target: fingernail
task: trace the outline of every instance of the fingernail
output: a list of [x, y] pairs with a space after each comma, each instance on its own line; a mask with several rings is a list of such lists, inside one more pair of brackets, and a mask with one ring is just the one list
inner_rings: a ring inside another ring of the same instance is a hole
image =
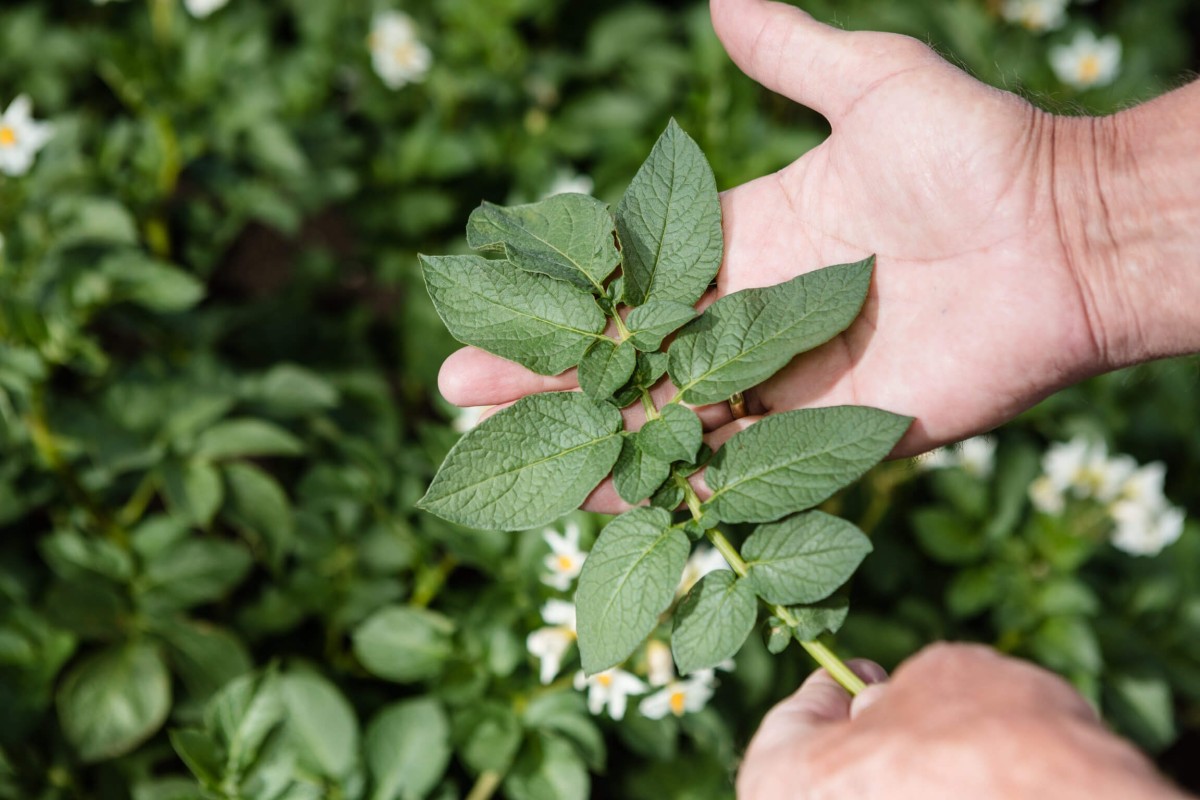
[[887, 683], [873, 683], [853, 698], [850, 708], [850, 719], [855, 719], [860, 714], [880, 699], [888, 689]]
[[853, 659], [848, 662], [848, 666], [867, 684], [876, 684], [886, 681], [888, 677], [888, 673], [878, 664], [872, 661], [865, 659]]

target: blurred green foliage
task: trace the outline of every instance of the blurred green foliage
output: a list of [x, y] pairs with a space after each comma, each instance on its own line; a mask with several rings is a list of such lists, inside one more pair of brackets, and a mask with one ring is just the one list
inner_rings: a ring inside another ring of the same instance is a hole
[[[811, 667], [799, 655], [772, 661], [761, 643], [746, 648], [708, 709], [677, 719], [596, 720], [569, 686], [540, 687], [523, 639], [539, 622], [541, 540], [536, 531], [515, 536], [460, 529], [412, 510], [455, 435], [435, 390], [438, 365], [453, 347], [424, 294], [414, 253], [460, 250], [462, 222], [479, 201], [535, 200], [564, 175], [590, 175], [596, 196], [614, 203], [671, 115], [699, 140], [724, 188], [778, 169], [825, 137], [820, 117], [760, 90], [732, 67], [712, 33], [703, 3], [568, 4], [562, 0], [423, 0], [404, 5], [434, 59], [426, 80], [391, 91], [372, 70], [367, 41], [376, 4], [323, 0], [237, 1], [200, 20], [174, 1], [11, 0], [0, 7], [0, 104], [24, 93], [56, 132], [27, 175], [0, 179], [0, 798], [448, 798], [497, 792], [509, 798], [730, 797], [736, 755], [766, 709]], [[1033, 515], [1025, 495], [1046, 442], [1086, 432], [1135, 457], [1168, 463], [1167, 495], [1200, 514], [1200, 410], [1194, 359], [1110, 375], [1056, 396], [1003, 431], [995, 476], [986, 480], [953, 468], [921, 477], [905, 464], [886, 465], [835, 503], [875, 537], [839, 648], [893, 664], [935, 637], [984, 640], [1063, 672], [1095, 700], [1115, 726], [1176, 768], [1170, 745], [1200, 737], [1200, 533], [1194, 524], [1159, 557], [1134, 559], [1081, 534], [1077, 518]], [[986, 0], [812, 2], [810, 11], [849, 27], [896, 30], [926, 39], [974, 74], [1057, 110], [1111, 111], [1169, 88], [1194, 61], [1187, 0], [1105, 0], [1072, 10], [1067, 28], [1041, 35], [1010, 24]], [[1046, 52], [1081, 27], [1121, 36], [1122, 67], [1115, 83], [1079, 94], [1057, 81]]]

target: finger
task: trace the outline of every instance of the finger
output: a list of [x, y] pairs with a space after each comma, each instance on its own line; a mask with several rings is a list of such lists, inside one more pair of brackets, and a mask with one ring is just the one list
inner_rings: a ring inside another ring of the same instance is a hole
[[840, 30], [819, 22], [795, 7], [765, 0], [711, 0], [710, 7], [714, 28], [729, 55], [742, 71], [767, 88], [817, 111], [835, 124], [871, 86], [914, 63], [918, 42], [904, 37], [854, 33]]
[[556, 376], [539, 375], [515, 363], [473, 347], [466, 347], [455, 352], [443, 363], [438, 378], [439, 390], [447, 401], [458, 406], [477, 406], [510, 403], [526, 395], [541, 392], [570, 390], [577, 387], [576, 371], [572, 369]]

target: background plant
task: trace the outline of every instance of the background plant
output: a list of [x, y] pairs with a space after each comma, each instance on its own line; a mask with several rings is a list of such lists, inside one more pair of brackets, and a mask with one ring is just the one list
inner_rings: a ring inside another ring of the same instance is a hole
[[[33, 121], [53, 126], [28, 168], [0, 178], [0, 797], [291, 797], [510, 796], [728, 797], [733, 759], [766, 708], [809, 668], [800, 654], [772, 660], [754, 635], [701, 709], [654, 719], [635, 709], [617, 722], [592, 714], [569, 674], [544, 685], [525, 638], [549, 625], [542, 607], [569, 594], [548, 585], [543, 531], [496, 535], [463, 528], [412, 510], [458, 433], [432, 391], [439, 361], [454, 346], [426, 298], [415, 253], [459, 251], [462, 221], [484, 198], [525, 203], [570, 183], [614, 205], [671, 115], [699, 141], [722, 189], [779, 167], [825, 135], [819, 118], [758, 90], [731, 66], [710, 32], [703, 3], [577, 5], [534, 0], [346, 4], [330, 0], [234, 1], [209, 12], [169, 1], [16, 0], [0, 8], [0, 109], [27, 94]], [[1118, 524], [1102, 500], [1075, 497], [1058, 515], [1036, 510], [1029, 493], [1049, 444], [1083, 440], [1165, 467], [1165, 496], [1194, 516], [1200, 465], [1194, 358], [1114, 374], [1057, 396], [1000, 433], [992, 472], [887, 464], [825, 506], [868, 532], [875, 548], [851, 588], [856, 610], [839, 633], [838, 649], [893, 663], [935, 637], [982, 639], [1060, 670], [1096, 698], [1108, 719], [1184, 777], [1200, 691], [1195, 523], [1158, 555], [1133, 557], [1106, 544]], [[896, 30], [926, 38], [977, 75], [1055, 109], [1111, 110], [1169, 87], [1193, 61], [1194, 10], [1185, 2], [1061, 5], [1061, 27], [1030, 30], [1024, 4], [947, 0], [916, 5], [858, 0], [806, 6], [851, 27]], [[1112, 81], [1079, 89], [1056, 74], [1052, 54], [1086, 30], [1120, 39]], [[411, 21], [371, 39], [384, 11], [403, 11]], [[577, 515], [579, 554], [586, 554], [599, 522]], [[650, 684], [651, 647], [634, 670]]]

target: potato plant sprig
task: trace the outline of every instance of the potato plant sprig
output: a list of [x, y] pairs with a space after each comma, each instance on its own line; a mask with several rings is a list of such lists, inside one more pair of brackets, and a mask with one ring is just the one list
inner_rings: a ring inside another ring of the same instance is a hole
[[[698, 314], [694, 307], [719, 270], [723, 251], [720, 204], [713, 174], [698, 146], [672, 120], [615, 210], [588, 195], [568, 194], [509, 208], [485, 204], [472, 213], [467, 226], [468, 245], [491, 255], [421, 256], [426, 283], [438, 313], [456, 338], [550, 376], [576, 366], [581, 391], [526, 396], [465, 435], [451, 450], [419, 506], [448, 520], [479, 528], [517, 530], [543, 525], [576, 508], [610, 472], [619, 495], [635, 507], [604, 527], [579, 578], [576, 597], [579, 648], [585, 673], [599, 672], [626, 660], [659, 625], [662, 613], [673, 608], [671, 648], [680, 675], [711, 667], [736, 654], [758, 622], [760, 600], [769, 610], [768, 647], [778, 653], [794, 638], [852, 693], [863, 683], [817, 638], [838, 628], [846, 616], [846, 602], [832, 597], [872, 548], [866, 536], [849, 522], [812, 509], [887, 455], [912, 421], [875, 408], [848, 406], [779, 412], [738, 433], [715, 453], [703, 444], [701, 421], [691, 407], [726, 401], [768, 379], [797, 355], [829, 340], [854, 322], [865, 300], [875, 259], [818, 269], [778, 285], [731, 293]], [[674, 606], [675, 593], [693, 542], [706, 537], [732, 567], [707, 574]], [[720, 523], [759, 523], [738, 550], [716, 526]], [[647, 420], [638, 431], [625, 430], [621, 409], [641, 401]], [[678, 390], [670, 402], [657, 407], [649, 390], [666, 376]], [[701, 501], [687, 479], [703, 468], [711, 496]]]

